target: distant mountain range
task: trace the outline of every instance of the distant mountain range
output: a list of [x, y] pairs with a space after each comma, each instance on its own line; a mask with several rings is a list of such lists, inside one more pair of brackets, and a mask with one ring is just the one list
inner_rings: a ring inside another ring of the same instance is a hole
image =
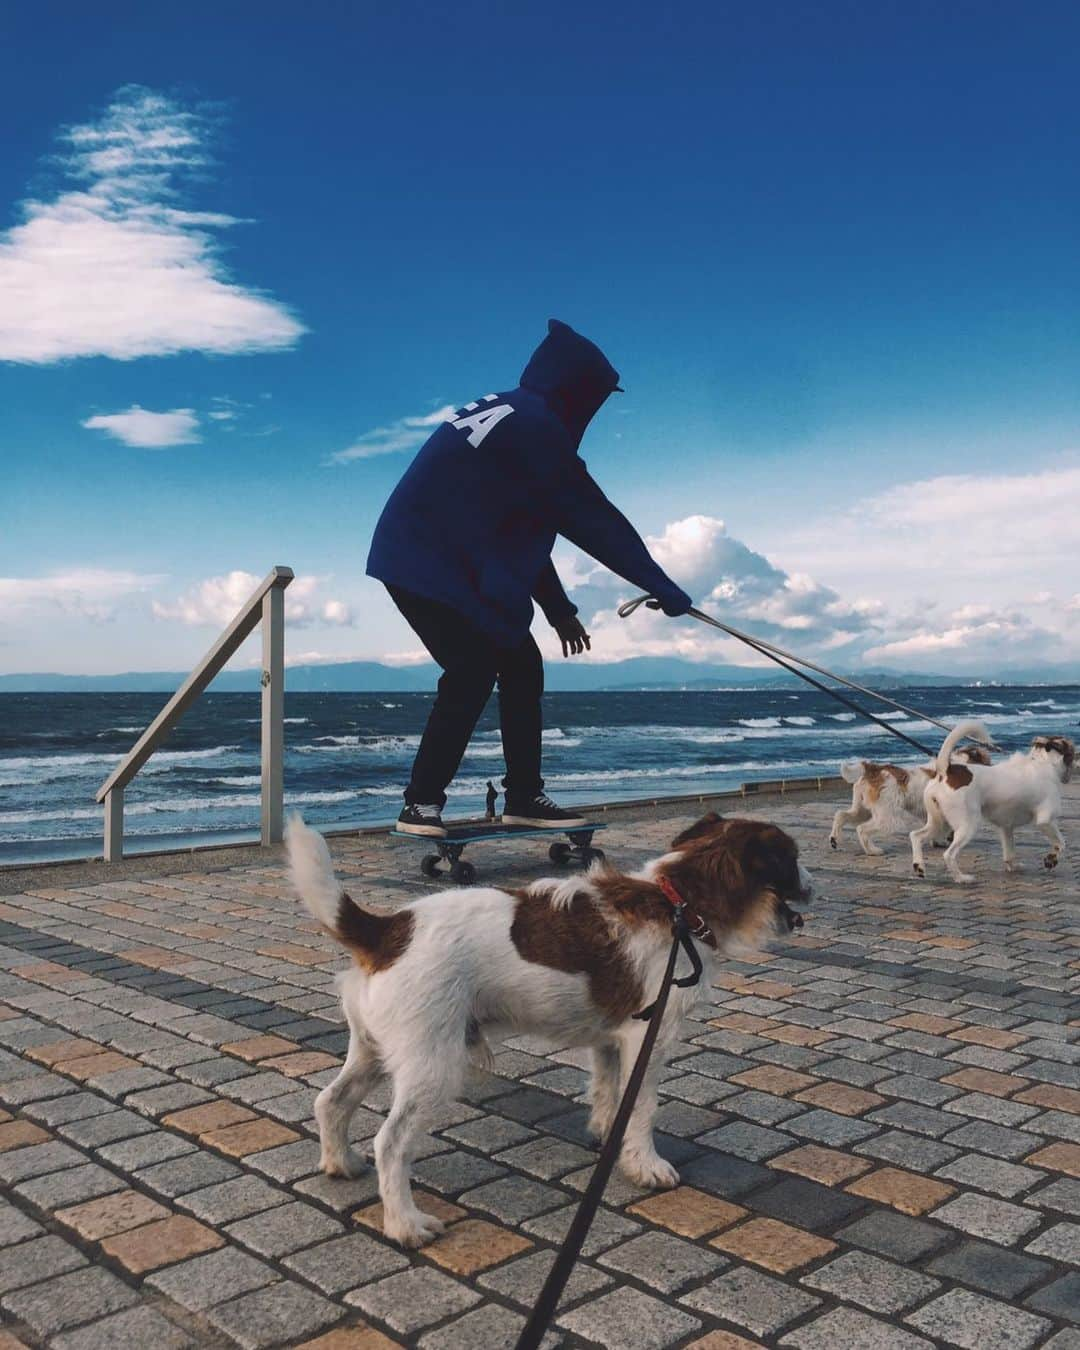
[[[800, 681], [776, 668], [694, 663], [669, 657], [640, 657], [611, 663], [550, 662], [547, 667], [546, 687], [552, 691], [656, 690], [700, 690], [755, 687], [793, 687]], [[433, 664], [399, 667], [368, 660], [293, 666], [287, 670], [287, 689], [292, 692], [425, 692], [432, 691], [439, 671]], [[840, 673], [878, 689], [983, 684], [1080, 684], [1080, 667], [1050, 664], [1036, 667], [1002, 669], [992, 674], [945, 675], [888, 669]], [[130, 672], [110, 675], [71, 675], [40, 673], [0, 675], [0, 693], [75, 692], [173, 692], [187, 676], [182, 672]], [[259, 670], [224, 671], [211, 686], [216, 692], [250, 692], [259, 689]]]

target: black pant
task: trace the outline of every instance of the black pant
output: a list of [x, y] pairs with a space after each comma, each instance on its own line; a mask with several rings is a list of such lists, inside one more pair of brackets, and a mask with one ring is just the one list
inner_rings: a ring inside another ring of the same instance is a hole
[[501, 737], [507, 772], [503, 782], [509, 800], [529, 801], [542, 790], [541, 766], [543, 659], [531, 634], [515, 647], [502, 648], [462, 615], [450, 607], [389, 585], [391, 598], [444, 673], [413, 766], [411, 780], [404, 794], [406, 803], [445, 805], [445, 790], [456, 773], [477, 722], [497, 681], [498, 685]]

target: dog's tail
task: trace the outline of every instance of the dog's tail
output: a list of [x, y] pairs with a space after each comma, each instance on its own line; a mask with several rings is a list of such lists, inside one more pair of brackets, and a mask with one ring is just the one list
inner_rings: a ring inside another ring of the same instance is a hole
[[292, 815], [286, 825], [285, 836], [293, 885], [307, 909], [328, 933], [351, 950], [358, 963], [370, 972], [386, 968], [406, 947], [412, 932], [413, 916], [407, 909], [386, 915], [369, 912], [355, 903], [336, 878], [327, 844], [322, 835], [308, 827], [298, 813]]
[[853, 785], [859, 781], [863, 775], [866, 762], [856, 759], [841, 762], [840, 769], [841, 777], [847, 782]]
[[994, 743], [984, 725], [976, 720], [964, 720], [956, 725], [947, 735], [938, 754], [936, 761], [936, 770], [939, 775], [944, 775], [949, 768], [952, 753], [960, 742], [965, 739], [971, 739], [982, 745], [993, 747]]

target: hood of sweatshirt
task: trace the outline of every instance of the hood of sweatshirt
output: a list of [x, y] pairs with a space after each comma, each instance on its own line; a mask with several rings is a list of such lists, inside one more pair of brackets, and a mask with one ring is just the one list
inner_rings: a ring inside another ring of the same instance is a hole
[[619, 388], [619, 375], [596, 345], [564, 323], [554, 319], [548, 322], [548, 333], [534, 352], [520, 378], [520, 385], [541, 395], [567, 428], [577, 446], [592, 418], [609, 396]]

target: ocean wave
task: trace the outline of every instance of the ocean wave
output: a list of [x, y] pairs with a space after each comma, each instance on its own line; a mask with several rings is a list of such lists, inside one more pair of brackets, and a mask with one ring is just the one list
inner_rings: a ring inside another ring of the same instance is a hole
[[855, 720], [857, 714], [850, 712], [832, 713], [827, 716], [832, 720], [843, 722], [850, 722]]
[[421, 739], [419, 733], [409, 735], [391, 735], [364, 737], [357, 735], [333, 736], [321, 737], [313, 744], [294, 747], [300, 754], [339, 753], [346, 751], [360, 751], [368, 753], [382, 753], [418, 749]]
[[779, 728], [781, 724], [780, 718], [775, 716], [765, 716], [763, 717], [754, 717], [737, 719], [738, 724], [744, 727], [753, 729], [774, 728]]
[[[253, 794], [232, 796], [177, 798], [152, 802], [125, 803], [125, 817], [210, 811], [214, 810], [257, 807], [261, 806], [261, 797]], [[18, 812], [0, 812], [0, 825], [27, 823], [39, 821], [96, 819], [103, 815], [103, 806], [81, 808], [45, 809]], [[326, 805], [353, 799], [362, 793], [353, 790], [301, 792], [285, 795], [285, 805]]]
[[[79, 768], [90, 764], [115, 765], [122, 760], [123, 754], [106, 752], [78, 752], [80, 753], [36, 756], [19, 756], [0, 759], [0, 772], [22, 769], [63, 770], [69, 768]], [[152, 772], [155, 765], [173, 765], [183, 762], [196, 762], [240, 751], [238, 746], [218, 746], [200, 750], [157, 751], [144, 768], [144, 772]]]
[[784, 715], [783, 721], [789, 724], [802, 727], [811, 727], [815, 725], [816, 718], [806, 715]]

